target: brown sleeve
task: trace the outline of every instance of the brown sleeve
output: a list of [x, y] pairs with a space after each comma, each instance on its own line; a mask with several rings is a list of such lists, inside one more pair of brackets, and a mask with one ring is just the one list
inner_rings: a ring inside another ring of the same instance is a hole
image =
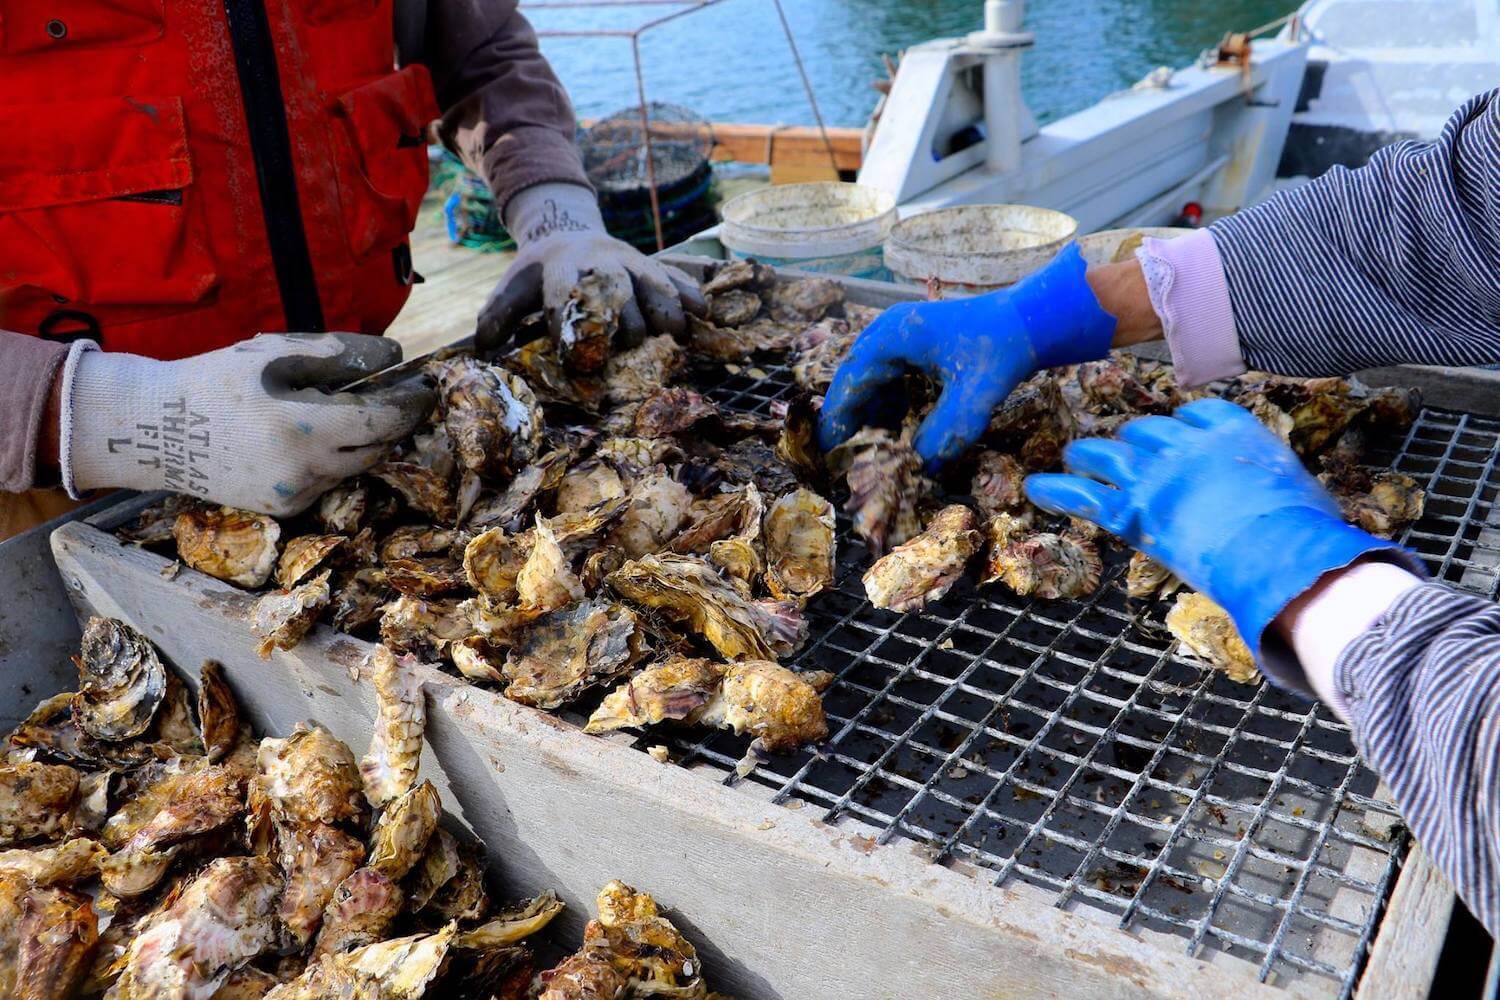
[[35, 485], [36, 461], [43, 415], [57, 370], [69, 350], [68, 346], [21, 334], [0, 330], [0, 404], [0, 490], [18, 492], [30, 489]]
[[429, 8], [425, 58], [432, 72], [438, 101], [444, 113], [438, 130], [443, 141], [470, 169], [487, 180], [502, 213], [510, 198], [523, 189], [543, 182], [571, 182], [590, 188], [575, 141], [576, 118], [568, 95], [539, 49], [535, 33], [513, 0], [434, 0]]

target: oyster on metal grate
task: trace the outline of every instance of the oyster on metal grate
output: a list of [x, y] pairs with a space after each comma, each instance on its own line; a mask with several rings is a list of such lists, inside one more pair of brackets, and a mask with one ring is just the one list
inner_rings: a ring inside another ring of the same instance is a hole
[[370, 474], [394, 489], [411, 509], [442, 523], [453, 523], [457, 516], [457, 497], [451, 477], [418, 463], [392, 460], [381, 463], [370, 470]]
[[147, 919], [145, 927], [131, 941], [123, 959], [123, 970], [109, 996], [123, 1000], [165, 997], [208, 998], [233, 969], [273, 949], [276, 939], [274, 912], [281, 881], [272, 864], [260, 858], [218, 858], [197, 875], [169, 906]]
[[276, 836], [276, 863], [284, 875], [284, 884], [277, 907], [277, 918], [291, 944], [300, 950], [309, 944], [322, 924], [324, 913], [337, 887], [363, 863], [366, 853], [364, 845], [351, 835], [330, 825], [293, 823], [278, 828]]
[[441, 810], [438, 793], [433, 783], [424, 780], [391, 802], [381, 814], [373, 832], [367, 865], [394, 880], [402, 879], [420, 860], [437, 825]]
[[315, 516], [318, 523], [326, 533], [336, 535], [352, 535], [368, 524], [368, 516], [372, 511], [370, 488], [366, 480], [356, 477], [344, 481], [323, 494], [318, 503]]
[[276, 581], [281, 588], [289, 589], [299, 584], [349, 539], [342, 534], [300, 535], [289, 540], [284, 544], [275, 574]]
[[159, 711], [167, 690], [166, 672], [151, 643], [144, 635], [117, 619], [93, 617], [86, 624], [75, 662], [80, 673], [80, 687], [72, 702], [73, 719], [85, 734], [98, 740], [119, 741], [139, 736], [146, 731]]
[[836, 552], [835, 519], [832, 503], [811, 490], [800, 488], [783, 496], [772, 504], [764, 519], [766, 558], [765, 583], [768, 591], [777, 599], [802, 603], [833, 584]]
[[719, 410], [699, 393], [691, 389], [679, 386], [658, 388], [642, 400], [634, 415], [634, 434], [642, 438], [653, 439], [664, 438], [685, 432], [701, 422], [717, 419]]
[[742, 594], [748, 597], [764, 566], [761, 535], [764, 506], [760, 493], [752, 482], [741, 488], [694, 501], [689, 511], [689, 523], [672, 540], [668, 548], [676, 553], [703, 555], [723, 572]]
[[844, 287], [830, 278], [809, 278], [803, 280], [780, 282], [772, 288], [767, 305], [773, 318], [785, 322], [814, 323], [823, 318], [830, 309], [844, 301]]
[[694, 557], [661, 553], [630, 561], [608, 577], [607, 583], [625, 599], [650, 609], [660, 611], [700, 635], [728, 659], [772, 659], [795, 652], [806, 638], [806, 624], [796, 606], [785, 602], [753, 601], [744, 597], [706, 562]]
[[264, 738], [257, 751], [257, 771], [250, 790], [252, 804], [258, 798], [265, 801], [275, 818], [286, 823], [316, 824], [361, 823], [366, 811], [359, 768], [350, 749], [320, 725], [299, 724], [286, 739]]
[[605, 398], [612, 404], [622, 404], [641, 400], [657, 389], [671, 381], [680, 371], [684, 363], [684, 351], [668, 333], [646, 338], [640, 345], [612, 355], [604, 367]]
[[857, 335], [848, 322], [838, 319], [826, 319], [803, 331], [793, 340], [789, 357], [793, 380], [804, 389], [821, 394], [829, 387], [836, 371], [852, 347]]
[[1037, 471], [1052, 469], [1060, 465], [1063, 448], [1078, 435], [1078, 421], [1067, 403], [1056, 375], [1044, 372], [1022, 384], [993, 414], [984, 436], [985, 441], [1000, 449], [1015, 452], [1028, 470]]
[[961, 577], [968, 563], [981, 546], [982, 539], [973, 511], [961, 505], [950, 505], [939, 512], [922, 532], [891, 551], [873, 564], [862, 577], [867, 596], [875, 607], [900, 612], [918, 610], [931, 601], [940, 600]]
[[404, 906], [405, 896], [396, 881], [382, 871], [369, 867], [362, 867], [353, 872], [337, 885], [324, 911], [309, 963], [317, 962], [321, 956], [341, 954], [382, 940]]
[[800, 392], [790, 401], [778, 435], [775, 452], [805, 483], [821, 483], [826, 475], [825, 460], [817, 439], [820, 401], [807, 392]]
[[610, 436], [599, 442], [594, 457], [607, 461], [616, 468], [628, 484], [670, 462], [680, 461], [682, 457], [681, 449], [675, 441], [659, 439], [650, 439], [631, 436]]
[[726, 665], [705, 659], [674, 656], [664, 662], [647, 667], [611, 692], [589, 718], [584, 731], [591, 733], [601, 733], [629, 726], [646, 726], [668, 721], [683, 721], [694, 717], [709, 701], [718, 690], [726, 670]]
[[1167, 414], [1173, 409], [1174, 401], [1170, 395], [1154, 385], [1137, 377], [1133, 360], [1126, 360], [1131, 356], [1120, 354], [1108, 359], [1083, 363], [1078, 366], [1076, 377], [1086, 408], [1098, 414]]
[[589, 688], [608, 683], [630, 670], [646, 652], [635, 614], [627, 608], [601, 600], [582, 602], [539, 619], [526, 634], [523, 643], [509, 654], [502, 670], [508, 684], [504, 693], [510, 699], [540, 708], [553, 709], [572, 701]]
[[491, 478], [517, 471], [539, 456], [542, 444], [543, 412], [534, 394], [522, 377], [469, 356], [461, 356], [428, 364], [427, 372], [437, 381], [441, 396], [440, 413], [461, 467]]
[[501, 358], [500, 363], [524, 379], [544, 406], [558, 404], [576, 408], [590, 414], [597, 413], [603, 400], [603, 382], [596, 376], [570, 373], [565, 368], [556, 344], [549, 336], [541, 336], [519, 346]]
[[878, 558], [892, 546], [899, 545], [921, 530], [917, 507], [932, 485], [921, 473], [921, 460], [907, 440], [894, 438], [885, 429], [866, 427], [830, 453], [831, 467], [846, 474], [850, 495], [845, 508], [851, 516], [855, 533], [864, 540], [871, 553]]
[[514, 536], [501, 527], [488, 529], [470, 540], [464, 549], [463, 566], [469, 586], [490, 600], [504, 604], [514, 603], [518, 599], [517, 580], [529, 554], [534, 537]]
[[752, 437], [737, 442], [722, 451], [714, 461], [714, 465], [729, 483], [741, 485], [753, 482], [764, 495], [778, 497], [800, 485], [794, 471], [777, 456], [773, 445]]
[[275, 649], [289, 650], [300, 643], [330, 601], [330, 570], [325, 569], [315, 577], [289, 590], [280, 590], [267, 593], [258, 599], [250, 609], [251, 630], [262, 639], [258, 647], [259, 656], [268, 659]]
[[663, 471], [643, 476], [631, 489], [626, 507], [607, 536], [609, 544], [619, 548], [631, 559], [660, 551], [678, 533], [689, 514], [694, 499], [688, 489]]
[[557, 449], [550, 452], [528, 465], [513, 477], [508, 485], [499, 493], [485, 496], [475, 504], [467, 522], [469, 530], [481, 530], [499, 525], [513, 531], [521, 529], [529, 519], [528, 515], [543, 503], [546, 496], [558, 488], [573, 456], [572, 450]]
[[172, 527], [179, 558], [191, 568], [242, 587], [259, 588], [268, 580], [276, 563], [280, 526], [269, 517], [229, 507], [195, 508], [178, 515]]
[[1186, 592], [1178, 595], [1175, 603], [1165, 617], [1166, 626], [1187, 650], [1235, 682], [1247, 684], [1258, 683], [1261, 677], [1248, 647], [1237, 631], [1228, 612], [1199, 592]]
[[100, 863], [108, 854], [107, 850], [94, 840], [82, 837], [76, 837], [51, 846], [11, 849], [0, 852], [0, 878], [20, 877], [37, 886], [70, 885], [87, 881], [98, 874]]
[[415, 783], [426, 720], [424, 695], [414, 669], [416, 659], [408, 655], [399, 657], [384, 645], [377, 645], [366, 660], [362, 673], [371, 677], [376, 696], [377, 715], [368, 752], [359, 764], [366, 799], [376, 808], [382, 807], [409, 791]]
[[738, 327], [755, 318], [762, 308], [761, 298], [752, 291], [740, 287], [709, 294], [709, 318], [718, 326]]
[[1317, 477], [1330, 491], [1338, 503], [1344, 519], [1366, 531], [1383, 538], [1392, 538], [1404, 528], [1420, 519], [1425, 508], [1426, 493], [1412, 477], [1390, 470], [1381, 470], [1351, 464], [1330, 466], [1325, 457], [1325, 472]]
[[990, 546], [983, 583], [1002, 582], [1019, 596], [1034, 596], [1046, 599], [1076, 599], [1092, 593], [1098, 586], [1102, 569], [1102, 562], [1095, 544], [1067, 533], [1033, 532], [1019, 519], [1001, 513], [990, 520], [987, 527]]
[[1011, 455], [986, 449], [979, 455], [969, 491], [981, 513], [986, 519], [1004, 513], [1020, 517], [1029, 514], [1032, 508], [1023, 491], [1023, 483], [1028, 471]]
[[1181, 588], [1183, 584], [1168, 568], [1142, 552], [1133, 553], [1127, 567], [1125, 587], [1127, 596], [1135, 599], [1162, 598], [1170, 595]]

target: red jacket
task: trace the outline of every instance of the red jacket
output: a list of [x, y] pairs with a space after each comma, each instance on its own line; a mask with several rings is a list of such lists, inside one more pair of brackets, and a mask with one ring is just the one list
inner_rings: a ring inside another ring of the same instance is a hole
[[427, 184], [426, 126], [439, 114], [427, 69], [417, 64], [395, 71], [392, 0], [20, 0], [0, 6], [0, 320], [0, 327], [60, 340], [89, 335], [105, 348], [171, 358], [197, 354], [267, 330], [382, 332], [406, 300], [412, 275], [407, 239]]

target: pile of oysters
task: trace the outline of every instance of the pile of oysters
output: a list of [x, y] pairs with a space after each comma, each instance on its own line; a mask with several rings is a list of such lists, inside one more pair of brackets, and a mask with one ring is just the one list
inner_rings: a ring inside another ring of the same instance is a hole
[[649, 895], [614, 880], [603, 888], [579, 949], [545, 969], [540, 954], [561, 954], [555, 938], [532, 939], [565, 907], [552, 891], [509, 904], [493, 896], [482, 843], [443, 815], [437, 789], [417, 773], [426, 715], [412, 660], [378, 645], [360, 674], [375, 690], [379, 718], [363, 759], [316, 723], [301, 724], [283, 739], [254, 739], [218, 664], [204, 663], [196, 696], [162, 662], [149, 640], [121, 621], [96, 617], [87, 623], [78, 657], [79, 689], [47, 699], [7, 737], [0, 787], [0, 996], [30, 999], [104, 996], [108, 1000], [315, 1000], [330, 997], [413, 1000], [426, 996], [495, 1000], [710, 996], [694, 946], [679, 932]]
[[[816, 446], [817, 409], [839, 363], [878, 310], [846, 300], [842, 285], [826, 279], [785, 280], [755, 261], [734, 261], [710, 269], [703, 286], [709, 314], [691, 318], [683, 339], [657, 334], [631, 346], [617, 343], [621, 303], [604, 283], [583, 279], [562, 314], [563, 337], [522, 330], [517, 348], [490, 363], [457, 351], [427, 364], [440, 401], [428, 421], [374, 470], [334, 487], [304, 515], [283, 521], [175, 497], [145, 512], [121, 537], [166, 548], [193, 569], [263, 593], [251, 614], [264, 656], [294, 646], [317, 621], [437, 664], [531, 706], [580, 711], [590, 732], [663, 724], [715, 726], [750, 735], [755, 749], [790, 750], [827, 736], [819, 694], [835, 679], [785, 667], [806, 639], [805, 605], [836, 582], [835, 497], [848, 515], [852, 539], [872, 560], [862, 579], [872, 605], [899, 612], [919, 611], [978, 565], [978, 580], [1032, 600], [1084, 599], [1099, 589], [1112, 540], [1091, 526], [1054, 519], [1030, 506], [1020, 487], [1026, 473], [1059, 469], [1063, 447], [1075, 437], [1106, 434], [1136, 415], [1165, 413], [1199, 395], [1176, 387], [1169, 366], [1128, 355], [1039, 374], [1020, 387], [994, 415], [980, 443], [933, 481], [910, 445], [916, 426], [936, 400], [936, 386], [913, 372], [887, 414], [889, 426], [868, 426], [826, 456]], [[1424, 494], [1409, 477], [1364, 466], [1365, 441], [1411, 422], [1418, 402], [1403, 390], [1366, 391], [1343, 380], [1246, 376], [1213, 390], [1249, 407], [1321, 475], [1354, 523], [1387, 535], [1420, 517]], [[1222, 611], [1201, 599], [1166, 619], [1187, 648], [1237, 677], [1255, 680], [1254, 667]], [[1168, 573], [1137, 556], [1126, 578], [1131, 597], [1156, 600], [1178, 589]], [[748, 387], [738, 408], [718, 405], [694, 387]], [[775, 384], [761, 364], [790, 374], [791, 386]]]

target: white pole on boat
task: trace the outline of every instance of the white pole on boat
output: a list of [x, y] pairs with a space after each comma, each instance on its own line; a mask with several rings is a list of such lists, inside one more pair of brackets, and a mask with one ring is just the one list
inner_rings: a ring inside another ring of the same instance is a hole
[[991, 172], [1002, 173], [1017, 170], [1020, 165], [1022, 110], [1020, 78], [1020, 52], [1034, 43], [1034, 34], [1022, 30], [1024, 11], [1024, 0], [986, 0], [984, 7], [984, 30], [970, 34], [966, 40], [969, 47], [981, 52], [984, 58], [983, 94], [987, 147], [986, 166]]

